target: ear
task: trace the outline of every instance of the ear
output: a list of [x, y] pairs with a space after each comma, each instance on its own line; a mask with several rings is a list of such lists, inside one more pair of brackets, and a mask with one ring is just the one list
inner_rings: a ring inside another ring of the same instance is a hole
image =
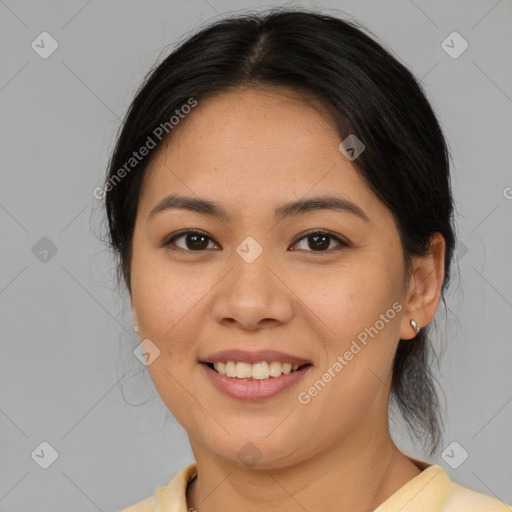
[[431, 236], [429, 253], [425, 257], [413, 256], [411, 273], [404, 301], [404, 313], [401, 321], [400, 332], [400, 338], [406, 340], [414, 338], [416, 334], [410, 323], [413, 318], [420, 328], [426, 326], [434, 317], [439, 305], [444, 277], [445, 239], [439, 232]]
[[138, 325], [137, 316], [134, 308], [132, 306], [132, 319], [134, 327], [138, 327]]

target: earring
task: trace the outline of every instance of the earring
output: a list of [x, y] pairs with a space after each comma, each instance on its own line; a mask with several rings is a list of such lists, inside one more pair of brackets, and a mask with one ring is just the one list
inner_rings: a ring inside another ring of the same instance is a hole
[[134, 330], [137, 334], [138, 330], [138, 326], [136, 324], [134, 327]]
[[409, 322], [417, 335], [420, 331], [420, 329], [417, 324], [415, 320], [413, 319]]

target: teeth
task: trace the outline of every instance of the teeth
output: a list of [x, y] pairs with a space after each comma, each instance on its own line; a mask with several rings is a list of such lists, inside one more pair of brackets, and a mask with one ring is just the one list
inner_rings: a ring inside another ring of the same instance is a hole
[[254, 364], [243, 362], [227, 361], [226, 363], [220, 362], [212, 364], [219, 374], [234, 378], [244, 379], [245, 378], [251, 378], [257, 380], [265, 380], [271, 377], [278, 377], [282, 374], [288, 374], [299, 369], [299, 365], [288, 363], [281, 363], [276, 361], [268, 362], [262, 362]]
[[251, 378], [252, 374], [252, 371], [251, 364], [243, 362], [237, 362], [236, 365], [236, 377], [239, 378]]
[[269, 366], [267, 362], [263, 362], [251, 365], [252, 367], [252, 378], [254, 379], [261, 380], [268, 379], [270, 376]]
[[281, 374], [281, 368], [282, 366], [280, 362], [271, 362], [269, 366], [269, 375], [272, 377], [279, 377]]
[[236, 377], [236, 363], [232, 361], [228, 361], [225, 366], [225, 375], [229, 377]]

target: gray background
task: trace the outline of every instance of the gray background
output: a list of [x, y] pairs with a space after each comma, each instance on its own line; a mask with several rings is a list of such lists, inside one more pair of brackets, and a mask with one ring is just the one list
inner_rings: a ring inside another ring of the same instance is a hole
[[[101, 232], [100, 204], [92, 193], [101, 182], [116, 131], [140, 81], [159, 56], [165, 56], [181, 37], [194, 31], [202, 23], [236, 10], [285, 4], [219, 0], [167, 1], [28, 1], [0, 0], [0, 51], [1, 161], [0, 221], [2, 230], [0, 282], [1, 331], [0, 386], [0, 511], [116, 511], [152, 494], [155, 488], [168, 482], [179, 469], [193, 460], [185, 432], [169, 414], [153, 388], [145, 367], [132, 355], [138, 340], [132, 330], [128, 298], [114, 287], [112, 259], [98, 237]], [[445, 448], [455, 440], [470, 456], [455, 470], [441, 456], [429, 460], [409, 439], [400, 426], [394, 427], [396, 440], [407, 453], [442, 465], [456, 482], [512, 504], [512, 350], [510, 320], [512, 311], [511, 232], [512, 186], [511, 163], [512, 107], [512, 1], [396, 1], [299, 2], [294, 5], [322, 8], [328, 14], [353, 16], [364, 24], [421, 78], [445, 131], [453, 156], [453, 187], [458, 210], [457, 225], [459, 240], [447, 312], [441, 307], [436, 318], [439, 345], [447, 345], [439, 371], [447, 406]], [[30, 46], [42, 31], [50, 33], [60, 46], [51, 56], [43, 60]], [[446, 53], [440, 43], [455, 30], [470, 44], [467, 50], [455, 60]], [[59, 453], [49, 469], [42, 469], [30, 455], [45, 440]], [[460, 461], [463, 453], [457, 445], [450, 458]]]

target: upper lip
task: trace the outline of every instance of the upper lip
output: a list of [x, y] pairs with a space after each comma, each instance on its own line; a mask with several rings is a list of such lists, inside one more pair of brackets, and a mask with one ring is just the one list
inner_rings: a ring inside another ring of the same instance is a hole
[[241, 362], [245, 362], [253, 364], [266, 361], [267, 362], [275, 362], [288, 363], [300, 365], [311, 363], [309, 360], [296, 356], [273, 350], [264, 350], [251, 352], [237, 349], [232, 350], [226, 350], [214, 353], [205, 357], [201, 362], [208, 363], [214, 363], [232, 361]]

